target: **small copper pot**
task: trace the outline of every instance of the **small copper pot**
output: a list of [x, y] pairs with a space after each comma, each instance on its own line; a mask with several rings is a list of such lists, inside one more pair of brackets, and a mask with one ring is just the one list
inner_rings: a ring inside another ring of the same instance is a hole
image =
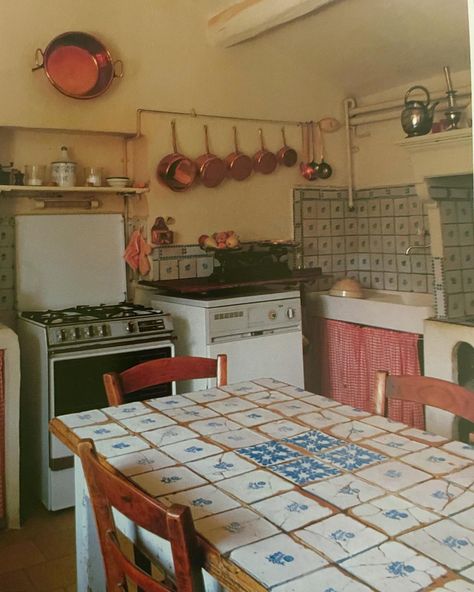
[[176, 123], [174, 119], [171, 122], [173, 148], [174, 152], [169, 154], [162, 158], [157, 168], [157, 177], [160, 183], [174, 191], [181, 192], [189, 189], [195, 180], [197, 173], [197, 169], [195, 163], [190, 159], [178, 152], [176, 136]]
[[283, 146], [278, 152], [276, 156], [279, 163], [287, 167], [291, 167], [295, 165], [297, 161], [298, 157], [296, 150], [290, 147], [286, 143], [285, 130], [282, 126], [281, 130], [283, 142]]
[[222, 159], [211, 153], [209, 147], [208, 126], [204, 124], [205, 146], [207, 152], [196, 159], [196, 165], [199, 172], [200, 179], [204, 186], [211, 188], [219, 185], [223, 181], [227, 174], [227, 169], [226, 164]]
[[239, 151], [237, 136], [237, 130], [236, 126], [233, 126], [234, 140], [235, 151], [228, 155], [225, 160], [227, 167], [229, 176], [234, 180], [241, 181], [249, 177], [252, 171], [253, 167], [252, 159], [248, 156]]
[[263, 174], [268, 174], [272, 173], [275, 169], [277, 165], [277, 157], [271, 152], [266, 149], [264, 143], [263, 132], [261, 128], [259, 128], [259, 132], [261, 144], [261, 149], [255, 154], [253, 159], [254, 165], [254, 170]]

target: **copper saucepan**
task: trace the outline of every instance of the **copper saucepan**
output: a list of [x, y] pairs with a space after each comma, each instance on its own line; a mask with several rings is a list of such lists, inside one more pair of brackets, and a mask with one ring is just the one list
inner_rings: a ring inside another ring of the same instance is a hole
[[265, 147], [263, 135], [263, 130], [259, 127], [259, 132], [261, 144], [261, 149], [254, 156], [254, 170], [263, 174], [268, 174], [272, 173], [275, 169], [277, 165], [277, 157], [272, 152], [268, 151]]
[[214, 154], [210, 153], [208, 131], [208, 126], [204, 124], [205, 146], [207, 152], [196, 159], [196, 165], [198, 169], [201, 180], [204, 186], [211, 188], [219, 185], [223, 181], [227, 174], [227, 170], [225, 162]]
[[120, 59], [114, 62], [108, 50], [99, 40], [87, 33], [73, 31], [61, 34], [52, 40], [43, 52], [39, 47], [35, 53], [35, 61], [36, 65], [32, 70], [44, 69], [47, 76], [52, 85], [63, 94], [69, 97], [77, 99], [88, 99], [96, 97], [102, 94], [108, 89], [114, 78], [121, 78], [123, 74], [123, 63]]
[[298, 156], [296, 150], [288, 146], [286, 142], [285, 131], [284, 127], [282, 127], [281, 130], [283, 142], [283, 146], [278, 152], [276, 156], [279, 163], [287, 167], [291, 167], [295, 165], [297, 161]]
[[195, 163], [190, 159], [178, 152], [176, 136], [176, 123], [174, 119], [171, 122], [173, 148], [174, 152], [169, 154], [162, 158], [157, 167], [157, 177], [160, 183], [177, 192], [181, 192], [187, 190], [193, 183], [197, 174], [197, 169]]
[[248, 156], [239, 151], [237, 136], [237, 130], [236, 126], [233, 126], [234, 140], [235, 151], [227, 156], [225, 160], [228, 169], [228, 173], [231, 178], [238, 181], [241, 181], [249, 177], [252, 171], [253, 167], [252, 159]]

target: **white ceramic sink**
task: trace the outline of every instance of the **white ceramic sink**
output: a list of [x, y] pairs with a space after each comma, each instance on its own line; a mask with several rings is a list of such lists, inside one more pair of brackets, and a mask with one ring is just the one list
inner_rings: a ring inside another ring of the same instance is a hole
[[331, 296], [326, 292], [318, 292], [307, 294], [307, 302], [311, 315], [389, 329], [423, 334], [423, 320], [434, 315], [433, 300], [433, 295], [428, 293], [401, 292], [395, 291], [370, 290], [366, 289], [364, 293], [366, 297], [361, 299]]

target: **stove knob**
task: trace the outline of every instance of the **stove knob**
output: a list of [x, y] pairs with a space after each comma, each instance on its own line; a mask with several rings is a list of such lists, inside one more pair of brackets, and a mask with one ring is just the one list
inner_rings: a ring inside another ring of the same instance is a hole
[[76, 327], [72, 329], [71, 334], [71, 338], [74, 339], [80, 339], [81, 337], [80, 327]]
[[134, 322], [129, 321], [126, 327], [126, 331], [130, 333], [134, 333], [136, 329]]
[[100, 326], [98, 330], [98, 334], [101, 336], [106, 336], [111, 333], [110, 332], [107, 325], [105, 324], [101, 326]]
[[291, 308], [288, 308], [287, 311], [287, 316], [290, 320], [291, 319], [295, 318], [295, 309]]
[[65, 329], [62, 329], [58, 331], [56, 337], [57, 335], [57, 340], [58, 342], [62, 342], [66, 340], [66, 332], [63, 330]]
[[269, 319], [271, 320], [275, 320], [277, 317], [277, 312], [273, 310], [271, 310], [268, 314]]

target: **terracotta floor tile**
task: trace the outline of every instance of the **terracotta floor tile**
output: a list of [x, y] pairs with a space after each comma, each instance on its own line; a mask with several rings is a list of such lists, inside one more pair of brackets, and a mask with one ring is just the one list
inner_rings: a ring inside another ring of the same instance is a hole
[[59, 588], [69, 586], [76, 582], [75, 556], [71, 555], [42, 563], [30, 567], [25, 570], [35, 586], [36, 592], [50, 592]]
[[27, 575], [25, 571], [21, 570], [17, 570], [15, 571], [11, 571], [0, 576], [0, 588], [1, 592], [35, 592], [35, 589]]
[[45, 561], [45, 557], [35, 545], [33, 542], [26, 540], [2, 548], [0, 555], [0, 574], [5, 574], [5, 573], [26, 568]]
[[47, 560], [57, 559], [69, 555], [75, 555], [75, 533], [73, 529], [65, 529], [54, 531], [50, 531], [49, 528], [46, 532], [36, 533], [33, 535], [32, 540], [34, 543], [43, 554]]

